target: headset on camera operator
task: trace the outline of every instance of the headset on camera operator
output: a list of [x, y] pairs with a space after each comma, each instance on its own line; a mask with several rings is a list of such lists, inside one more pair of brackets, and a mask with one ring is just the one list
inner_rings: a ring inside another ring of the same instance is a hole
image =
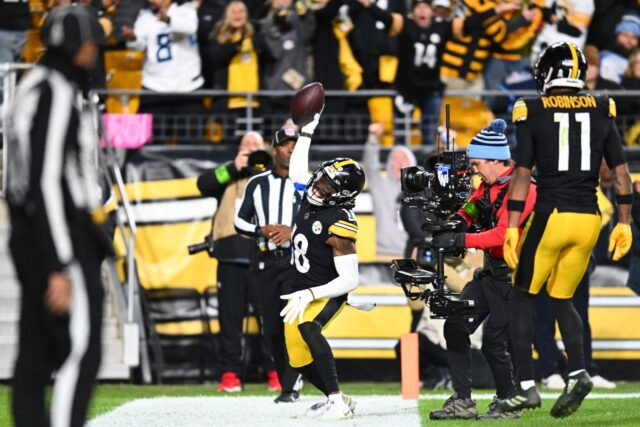
[[[271, 166], [271, 159], [268, 153], [263, 150], [263, 138], [258, 132], [248, 132], [242, 137], [236, 159], [201, 174], [197, 180], [198, 188], [203, 196], [213, 197], [218, 200], [218, 206], [212, 221], [212, 232], [202, 243], [190, 246], [188, 251], [192, 254], [204, 250], [217, 259], [217, 294], [219, 309], [218, 317], [220, 324], [220, 361], [222, 374], [218, 390], [225, 392], [241, 392], [242, 386], [239, 376], [242, 365], [242, 332], [252, 276], [249, 268], [254, 247], [253, 242], [238, 234], [234, 227], [234, 215], [250, 177], [265, 170]], [[279, 386], [272, 362], [268, 356], [265, 368], [273, 380], [269, 377], [270, 389]]]
[[[507, 350], [507, 342], [510, 310], [509, 305], [511, 289], [511, 271], [504, 261], [502, 255], [502, 246], [507, 223], [506, 192], [514, 165], [511, 160], [510, 151], [504, 134], [506, 123], [498, 118], [473, 138], [467, 152], [470, 165], [483, 181], [467, 202], [453, 217], [461, 222], [460, 231], [434, 233], [432, 247], [451, 251], [464, 248], [476, 248], [485, 250], [484, 267], [475, 271], [473, 280], [467, 284], [460, 295], [460, 299], [474, 302], [466, 317], [453, 316], [447, 319], [444, 329], [454, 391], [454, 395], [446, 401], [443, 408], [430, 413], [430, 418], [435, 419], [477, 418], [478, 414], [475, 403], [471, 398], [471, 368], [469, 336], [487, 319], [483, 337], [482, 351], [491, 368], [497, 389], [495, 401], [509, 397], [514, 387], [511, 358]], [[531, 184], [523, 218], [532, 210], [535, 199], [535, 186]], [[506, 414], [495, 412], [495, 403], [491, 403], [488, 414], [483, 416], [489, 418], [503, 418]], [[505, 416], [519, 417], [520, 413], [515, 412]]]

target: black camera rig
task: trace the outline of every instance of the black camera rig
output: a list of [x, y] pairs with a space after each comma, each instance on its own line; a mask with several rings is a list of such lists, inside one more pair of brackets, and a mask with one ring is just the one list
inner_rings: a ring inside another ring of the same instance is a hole
[[[451, 219], [451, 215], [461, 208], [467, 200], [472, 190], [472, 171], [465, 152], [452, 150], [449, 135], [449, 105], [446, 104], [446, 149], [428, 160], [425, 164], [426, 168], [418, 167], [410, 167], [402, 169], [401, 178], [404, 205], [422, 210], [422, 228], [433, 233], [449, 231], [460, 231], [463, 225], [461, 219]], [[462, 257], [465, 253], [464, 249], [446, 249], [433, 246], [430, 238], [423, 245], [435, 255], [434, 271], [421, 269], [414, 259], [398, 259], [393, 261], [394, 280], [403, 290], [406, 296], [412, 300], [423, 300], [430, 309], [433, 318], [446, 318], [454, 316], [464, 316], [473, 305], [473, 301], [459, 299], [459, 295], [448, 290], [445, 286], [444, 263], [445, 257]]]
[[393, 260], [392, 268], [394, 271], [394, 280], [403, 290], [408, 299], [415, 301], [422, 299], [429, 308], [431, 312], [431, 318], [437, 318], [444, 319], [455, 316], [464, 317], [468, 310], [474, 306], [474, 301], [470, 300], [463, 300], [459, 299], [459, 295], [448, 290], [444, 286], [444, 281], [447, 277], [442, 274], [444, 267], [444, 255], [437, 256], [437, 263], [436, 272], [420, 269], [414, 259], [399, 259]]

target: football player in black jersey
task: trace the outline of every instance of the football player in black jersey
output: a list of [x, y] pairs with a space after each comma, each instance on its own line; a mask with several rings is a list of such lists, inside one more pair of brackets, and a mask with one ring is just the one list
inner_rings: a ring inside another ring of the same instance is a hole
[[347, 301], [347, 294], [357, 287], [359, 278], [357, 257], [355, 244], [358, 228], [355, 216], [352, 210], [356, 196], [362, 191], [365, 181], [365, 175], [359, 164], [351, 159], [339, 158], [322, 163], [307, 182], [308, 152], [312, 135], [321, 115], [317, 113], [315, 119], [301, 128], [301, 133], [291, 157], [290, 176], [297, 190], [305, 193], [292, 233], [292, 272], [290, 293], [280, 298], [289, 301], [280, 314], [285, 322], [285, 339], [290, 365], [327, 396], [327, 400], [312, 406], [307, 412], [307, 416], [315, 416], [325, 419], [339, 419], [352, 417], [355, 404], [351, 398], [340, 392], [335, 362], [331, 349], [322, 331], [339, 313]]
[[[512, 178], [508, 195], [509, 224], [505, 234], [504, 259], [514, 269], [513, 283], [518, 292], [514, 292], [511, 319], [511, 334], [519, 385], [514, 396], [502, 402], [504, 411], [540, 407], [540, 397], [535, 388], [531, 357], [531, 347], [534, 324], [535, 297], [545, 284], [567, 353], [569, 374], [566, 386], [550, 411], [553, 417], [565, 417], [576, 411], [593, 385], [584, 367], [582, 338], [584, 326], [570, 299], [586, 270], [592, 250], [597, 241], [601, 225], [596, 196], [600, 167], [603, 157], [614, 172], [619, 221], [611, 233], [609, 248], [615, 262], [627, 253], [632, 241], [630, 225], [631, 183], [619, 133], [615, 123], [616, 110], [613, 98], [580, 93], [585, 81], [587, 65], [583, 52], [572, 43], [560, 42], [547, 47], [535, 65], [535, 76], [541, 96], [517, 100], [513, 109], [517, 140], [516, 169]], [[521, 238], [517, 227], [529, 186], [533, 166], [537, 168], [537, 202]]]
[[382, 22], [390, 35], [398, 37], [398, 67], [394, 85], [399, 94], [396, 100], [395, 105], [401, 114], [416, 107], [421, 109], [423, 130], [422, 128], [423, 143], [433, 143], [435, 138], [438, 120], [443, 97], [444, 86], [440, 79], [440, 67], [445, 43], [452, 37], [452, 29], [451, 22], [434, 15], [431, 4], [432, 0], [413, 0], [410, 18], [383, 9], [376, 5], [373, 0], [358, 0], [374, 17]]

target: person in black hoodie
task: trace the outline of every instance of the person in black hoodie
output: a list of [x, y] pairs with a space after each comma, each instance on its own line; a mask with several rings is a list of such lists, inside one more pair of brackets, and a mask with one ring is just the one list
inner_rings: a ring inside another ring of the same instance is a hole
[[[311, 4], [315, 18], [316, 26], [315, 32], [312, 38], [313, 68], [313, 76], [315, 81], [321, 82], [326, 90], [345, 90], [353, 92], [361, 88], [363, 70], [354, 56], [354, 32], [353, 23], [349, 14], [349, 7], [344, 0], [320, 0]], [[326, 117], [332, 115], [336, 116], [359, 111], [366, 115], [366, 105], [357, 98], [328, 97], [325, 101], [324, 113]]]
[[430, 0], [413, 0], [411, 18], [406, 18], [398, 13], [391, 13], [380, 8], [369, 0], [358, 0], [374, 17], [382, 22], [391, 36], [398, 36], [398, 50], [399, 62], [394, 85], [400, 95], [396, 100], [396, 106], [403, 114], [407, 109], [412, 110], [414, 106], [421, 108], [422, 118], [422, 125], [423, 143], [434, 143], [443, 95], [444, 86], [440, 79], [440, 66], [445, 43], [452, 35], [451, 22], [442, 19], [434, 16]]
[[[81, 98], [89, 86], [89, 71], [95, 63], [97, 52], [95, 27], [86, 9], [78, 6], [57, 7], [49, 13], [41, 30], [42, 42], [48, 49], [37, 65], [22, 79], [7, 118], [9, 144], [15, 148], [10, 151], [7, 195], [12, 228], [9, 246], [22, 290], [19, 348], [13, 379], [12, 409], [16, 426], [83, 426], [100, 362], [103, 289], [100, 276], [100, 264], [113, 247], [99, 227], [107, 217], [101, 208], [98, 176], [93, 159], [98, 141], [93, 129], [92, 118]], [[45, 389], [56, 371], [49, 416], [45, 402]]]
[[[267, 16], [260, 21], [260, 38], [265, 42], [265, 52], [262, 70], [261, 87], [268, 90], [298, 90], [304, 85], [309, 83], [311, 77], [308, 71], [308, 57], [310, 49], [310, 41], [315, 29], [315, 19], [313, 13], [309, 13], [302, 0], [294, 3], [290, 0], [273, 0]], [[270, 98], [271, 111], [287, 110], [290, 104], [290, 99], [286, 97]]]

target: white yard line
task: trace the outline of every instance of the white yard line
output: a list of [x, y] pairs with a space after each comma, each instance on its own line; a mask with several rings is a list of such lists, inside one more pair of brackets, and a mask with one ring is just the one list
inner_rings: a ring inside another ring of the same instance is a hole
[[223, 426], [232, 427], [339, 426], [360, 426], [364, 427], [419, 426], [420, 422], [416, 401], [405, 401], [399, 396], [354, 396], [357, 403], [354, 419], [335, 422], [324, 422], [304, 416], [305, 410], [321, 399], [316, 396], [308, 396], [293, 404], [275, 404], [272, 397], [254, 397], [230, 396], [228, 397], [162, 397], [146, 399], [138, 399], [123, 405], [108, 413], [98, 417], [89, 423], [89, 427], [135, 427], [140, 426], [169, 427]]

